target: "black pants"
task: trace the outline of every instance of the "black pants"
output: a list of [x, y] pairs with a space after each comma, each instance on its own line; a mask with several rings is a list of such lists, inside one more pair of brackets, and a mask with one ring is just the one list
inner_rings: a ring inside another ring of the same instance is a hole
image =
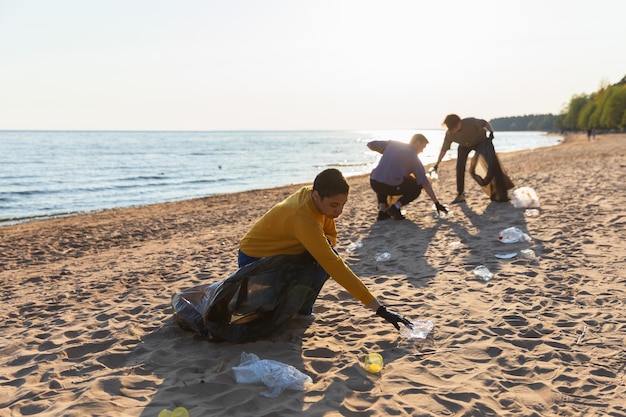
[[370, 179], [370, 184], [377, 196], [378, 204], [388, 204], [388, 196], [401, 196], [398, 201], [404, 206], [414, 200], [421, 194], [422, 186], [418, 184], [414, 178], [409, 177], [405, 177], [403, 181], [400, 185], [394, 186], [383, 183]]
[[476, 148], [468, 147], [458, 146], [458, 150], [456, 166], [457, 186], [457, 193], [460, 194], [464, 192], [465, 173], [466, 165], [469, 153]]

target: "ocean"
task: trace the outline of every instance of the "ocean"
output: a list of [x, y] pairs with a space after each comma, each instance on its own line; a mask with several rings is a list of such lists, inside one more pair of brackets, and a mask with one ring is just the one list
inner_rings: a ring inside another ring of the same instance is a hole
[[[437, 158], [445, 132], [440, 130], [355, 130], [351, 131], [34, 131], [0, 131], [0, 226], [34, 220], [116, 208], [139, 206], [256, 189], [262, 189], [296, 183], [310, 183], [319, 171], [331, 167], [339, 168], [346, 177], [367, 173], [375, 166], [380, 155], [366, 148], [367, 141], [393, 139], [407, 142], [414, 133], [422, 133], [431, 141], [420, 157], [424, 165], [432, 164]], [[494, 144], [498, 153], [551, 146], [563, 141], [561, 136], [547, 135], [543, 132], [496, 132]], [[454, 145], [445, 158], [454, 159], [456, 154]]]

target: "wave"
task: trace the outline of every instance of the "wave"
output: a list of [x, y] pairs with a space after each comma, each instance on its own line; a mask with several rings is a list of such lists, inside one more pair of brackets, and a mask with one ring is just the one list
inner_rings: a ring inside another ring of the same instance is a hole
[[334, 163], [328, 164], [325, 166], [332, 167], [366, 167], [372, 164], [368, 162], [337, 162], [339, 163]]

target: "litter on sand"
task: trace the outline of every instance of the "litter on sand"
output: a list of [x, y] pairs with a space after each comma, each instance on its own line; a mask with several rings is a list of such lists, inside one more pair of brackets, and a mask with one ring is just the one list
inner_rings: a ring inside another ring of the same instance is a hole
[[410, 340], [415, 339], [425, 339], [434, 326], [433, 322], [430, 320], [418, 320], [413, 322], [409, 325], [402, 326], [400, 330], [401, 335]]
[[265, 384], [271, 390], [262, 392], [261, 395], [268, 397], [276, 397], [286, 389], [297, 390], [303, 391], [307, 385], [312, 384], [312, 379], [292, 366], [273, 360], [262, 360], [255, 354], [242, 352], [240, 366], [231, 368], [235, 374], [236, 382], [248, 384], [261, 383]]
[[499, 254], [495, 254], [495, 257], [499, 259], [509, 259], [514, 257], [517, 256], [517, 252], [512, 252], [514, 253]]

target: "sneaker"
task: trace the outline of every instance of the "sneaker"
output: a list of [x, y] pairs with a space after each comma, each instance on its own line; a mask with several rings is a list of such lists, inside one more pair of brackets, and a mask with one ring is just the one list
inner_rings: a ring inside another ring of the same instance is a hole
[[459, 193], [456, 198], [450, 203], [452, 204], [457, 204], [465, 201], [465, 197], [464, 193]]
[[386, 220], [391, 218], [390, 214], [384, 211], [380, 211], [378, 212], [377, 221], [381, 221]]
[[386, 211], [386, 212], [392, 219], [397, 220], [402, 220], [406, 218], [401, 214], [401, 210], [397, 208], [395, 204], [392, 204]]

